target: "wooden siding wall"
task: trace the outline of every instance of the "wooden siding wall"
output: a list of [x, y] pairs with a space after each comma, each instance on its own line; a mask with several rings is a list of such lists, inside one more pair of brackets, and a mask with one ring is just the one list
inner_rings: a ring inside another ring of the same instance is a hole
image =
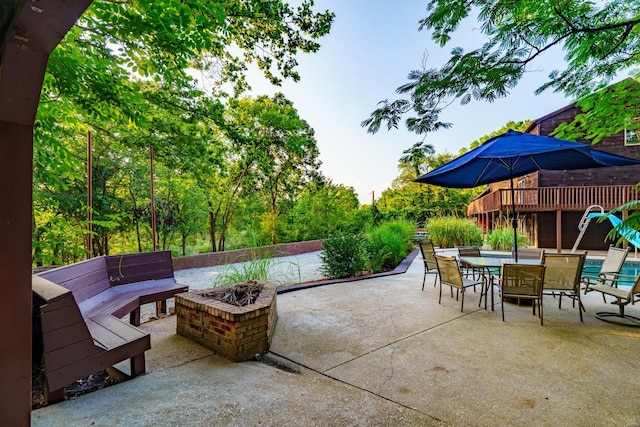
[[[593, 219], [589, 225], [585, 234], [582, 239], [578, 249], [583, 250], [606, 250], [613, 241], [605, 241], [605, 237], [612, 227], [609, 222], [599, 223]], [[556, 212], [541, 212], [537, 214], [538, 226], [538, 230], [545, 230], [538, 233], [538, 247], [543, 248], [556, 248]], [[561, 224], [562, 230], [562, 248], [572, 248], [578, 235], [579, 231], [577, 226], [583, 214], [576, 212], [563, 212]]]
[[[640, 165], [632, 166], [590, 169], [571, 171], [539, 171], [539, 187], [597, 185], [616, 185], [635, 184], [640, 181]], [[624, 132], [603, 138], [594, 148], [614, 154], [640, 159], [640, 144], [635, 146], [624, 146]], [[572, 121], [578, 113], [578, 108], [570, 108], [542, 120], [535, 129], [539, 135], [549, 135], [559, 124]]]

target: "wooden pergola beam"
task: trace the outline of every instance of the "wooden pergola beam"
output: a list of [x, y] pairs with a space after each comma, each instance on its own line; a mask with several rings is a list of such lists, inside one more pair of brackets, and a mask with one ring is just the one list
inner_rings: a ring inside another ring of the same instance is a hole
[[31, 335], [32, 317], [31, 266], [33, 146], [33, 129], [43, 80], [49, 55], [93, 0], [11, 0], [0, 5], [0, 201], [0, 260], [2, 264], [0, 286], [3, 303], [0, 313], [0, 353], [2, 357], [0, 368], [0, 419], [4, 425], [19, 426], [29, 426], [31, 407]]

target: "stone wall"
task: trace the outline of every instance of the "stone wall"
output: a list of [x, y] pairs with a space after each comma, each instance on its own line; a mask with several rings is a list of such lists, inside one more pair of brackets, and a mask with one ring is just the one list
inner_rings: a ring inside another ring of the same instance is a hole
[[296, 255], [309, 252], [319, 251], [323, 249], [322, 240], [314, 240], [312, 241], [298, 242], [274, 245], [257, 248], [252, 248], [229, 251], [215, 252], [182, 257], [173, 257], [173, 264], [174, 270], [179, 270], [240, 262], [253, 259], [257, 256], [281, 257], [282, 256]]

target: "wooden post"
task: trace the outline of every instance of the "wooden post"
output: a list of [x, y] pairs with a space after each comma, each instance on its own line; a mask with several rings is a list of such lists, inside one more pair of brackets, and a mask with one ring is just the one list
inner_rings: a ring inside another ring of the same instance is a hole
[[151, 204], [151, 223], [152, 233], [153, 247], [153, 251], [157, 250], [156, 216], [155, 203], [154, 177], [153, 152], [153, 148], [151, 144], [149, 148], [150, 168], [150, 182]]
[[0, 257], [3, 274], [2, 285], [3, 299], [5, 303], [0, 311], [0, 338], [2, 342], [3, 353], [0, 370], [0, 424], [10, 426], [29, 426], [31, 391], [31, 241], [32, 226], [31, 222], [32, 194], [32, 126], [22, 125], [0, 121], [0, 194], [2, 198], [2, 208], [0, 208]]
[[92, 216], [92, 148], [91, 131], [88, 131], [87, 134], [87, 218], [88, 222], [87, 229], [88, 231], [86, 239], [87, 243], [87, 258], [89, 259], [93, 257], [93, 252], [92, 243], [93, 239]]

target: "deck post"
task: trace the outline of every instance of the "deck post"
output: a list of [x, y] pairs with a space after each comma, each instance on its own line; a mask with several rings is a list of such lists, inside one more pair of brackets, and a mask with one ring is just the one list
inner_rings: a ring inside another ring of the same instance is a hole
[[36, 7], [34, 1], [13, 0], [2, 3], [0, 39], [0, 197], [2, 204], [0, 211], [0, 258], [2, 262], [3, 279], [0, 283], [4, 303], [0, 315], [0, 341], [2, 345], [3, 360], [0, 367], [0, 424], [10, 426], [29, 426], [31, 411], [31, 346], [32, 302], [31, 269], [33, 147], [33, 129], [44, 76], [49, 56], [58, 43], [93, 0], [48, 0], [45, 6]]
[[29, 426], [31, 386], [31, 216], [32, 190], [32, 127], [10, 123], [0, 120], [0, 194], [3, 201], [0, 210], [0, 258], [2, 262], [3, 279], [0, 285], [5, 303], [0, 311], [0, 337], [3, 349], [3, 360], [0, 367], [0, 420], [8, 426]]

